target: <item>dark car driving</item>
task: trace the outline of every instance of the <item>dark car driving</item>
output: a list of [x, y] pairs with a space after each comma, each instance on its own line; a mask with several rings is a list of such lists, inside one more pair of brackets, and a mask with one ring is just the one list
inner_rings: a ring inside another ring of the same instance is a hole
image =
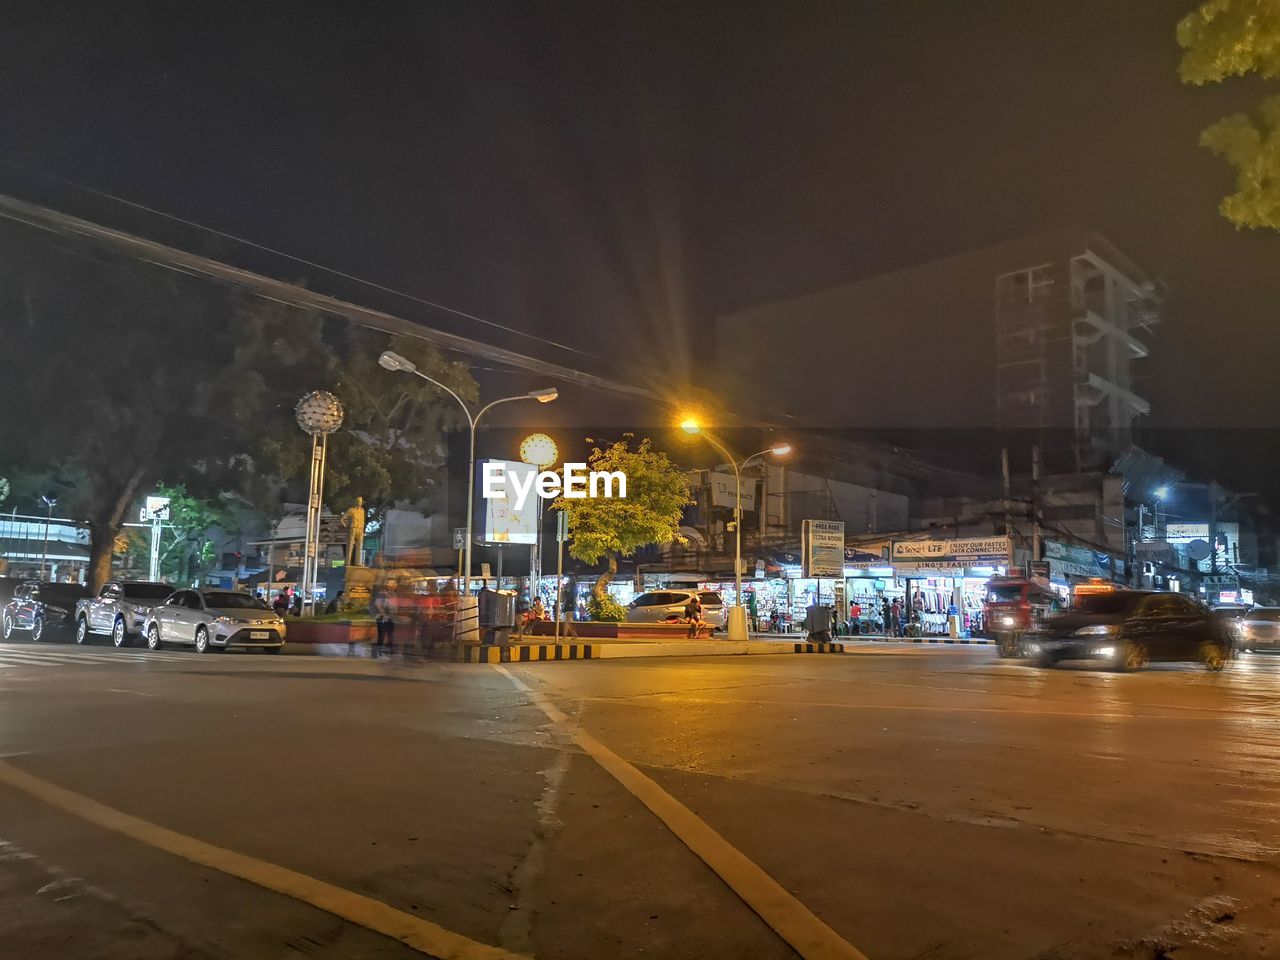
[[1236, 650], [1235, 635], [1229, 621], [1215, 617], [1205, 606], [1182, 594], [1144, 591], [1117, 591], [1079, 597], [1073, 611], [1046, 621], [1041, 631], [1029, 638], [1027, 649], [1040, 666], [1051, 666], [1062, 660], [1086, 660], [1125, 670], [1139, 670], [1152, 661], [1170, 662], [1191, 661], [1203, 663], [1211, 671], [1221, 670]]
[[0, 629], [5, 640], [11, 639], [15, 631], [27, 631], [34, 642], [50, 639], [69, 639], [72, 632], [76, 602], [91, 594], [87, 587], [73, 583], [27, 581], [18, 586], [0, 614]]

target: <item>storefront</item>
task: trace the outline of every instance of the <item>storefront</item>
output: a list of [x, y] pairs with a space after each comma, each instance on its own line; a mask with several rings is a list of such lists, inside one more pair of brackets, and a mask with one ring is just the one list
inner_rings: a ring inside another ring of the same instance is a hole
[[895, 580], [892, 599], [900, 599], [913, 613], [924, 635], [943, 635], [951, 632], [949, 617], [956, 616], [958, 630], [967, 634], [983, 630], [982, 616], [989, 582], [992, 577], [1004, 575], [1008, 568], [1011, 545], [1006, 537], [990, 537], [944, 540], [929, 539], [893, 541], [890, 554]]
[[1050, 584], [1061, 593], [1063, 588], [1069, 589], [1072, 584], [1081, 580], [1101, 579], [1121, 583], [1125, 581], [1126, 565], [1122, 559], [1113, 558], [1110, 554], [1079, 545], [1066, 543], [1047, 538], [1044, 542], [1044, 559], [1048, 562]]

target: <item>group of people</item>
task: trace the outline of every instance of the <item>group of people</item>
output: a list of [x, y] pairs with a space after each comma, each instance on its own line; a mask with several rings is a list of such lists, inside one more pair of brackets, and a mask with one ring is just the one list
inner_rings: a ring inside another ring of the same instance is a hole
[[[297, 617], [302, 616], [302, 596], [301, 591], [286, 587], [277, 594], [270, 606], [276, 614], [282, 617], [287, 615]], [[265, 602], [264, 592], [260, 589], [254, 594], [259, 601]]]
[[516, 602], [516, 624], [518, 633], [522, 634], [526, 632], [530, 624], [540, 621], [546, 621], [550, 619], [548, 612], [541, 597], [536, 595], [531, 604], [526, 595], [521, 595]]
[[883, 627], [885, 635], [893, 637], [904, 637], [908, 635], [908, 628], [911, 623], [920, 621], [925, 608], [924, 596], [917, 590], [911, 600], [909, 609], [898, 597], [891, 601], [886, 597], [882, 605]]
[[[285, 587], [271, 603], [272, 610], [281, 617], [286, 616], [300, 617], [302, 613], [303, 598], [300, 590]], [[336, 594], [326, 605], [324, 609], [324, 614], [332, 614], [337, 612], [341, 605], [344, 591], [339, 590]], [[255, 594], [256, 599], [265, 603], [265, 594], [260, 588]]]

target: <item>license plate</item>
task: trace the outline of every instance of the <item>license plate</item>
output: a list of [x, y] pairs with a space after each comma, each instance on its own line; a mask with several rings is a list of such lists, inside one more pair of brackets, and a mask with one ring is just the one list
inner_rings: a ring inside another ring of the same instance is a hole
[[250, 639], [259, 640], [265, 640], [270, 638], [270, 634], [269, 631], [250, 631]]

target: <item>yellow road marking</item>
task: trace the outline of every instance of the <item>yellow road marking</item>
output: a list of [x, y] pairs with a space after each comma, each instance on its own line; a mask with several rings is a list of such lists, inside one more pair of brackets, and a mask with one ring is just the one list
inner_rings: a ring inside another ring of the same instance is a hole
[[868, 959], [777, 883], [774, 879], [649, 777], [605, 746], [574, 722], [539, 691], [533, 689], [502, 666], [494, 665], [495, 669], [531, 698], [552, 722], [564, 727], [580, 747], [651, 811], [693, 852], [700, 858], [755, 912], [805, 960], [864, 960]]
[[133, 816], [42, 779], [0, 760], [0, 782], [30, 795], [79, 818], [200, 865], [234, 876], [266, 889], [288, 896], [365, 928], [397, 940], [424, 953], [445, 960], [528, 960], [520, 955], [473, 940], [381, 902], [275, 864], [198, 840]]

